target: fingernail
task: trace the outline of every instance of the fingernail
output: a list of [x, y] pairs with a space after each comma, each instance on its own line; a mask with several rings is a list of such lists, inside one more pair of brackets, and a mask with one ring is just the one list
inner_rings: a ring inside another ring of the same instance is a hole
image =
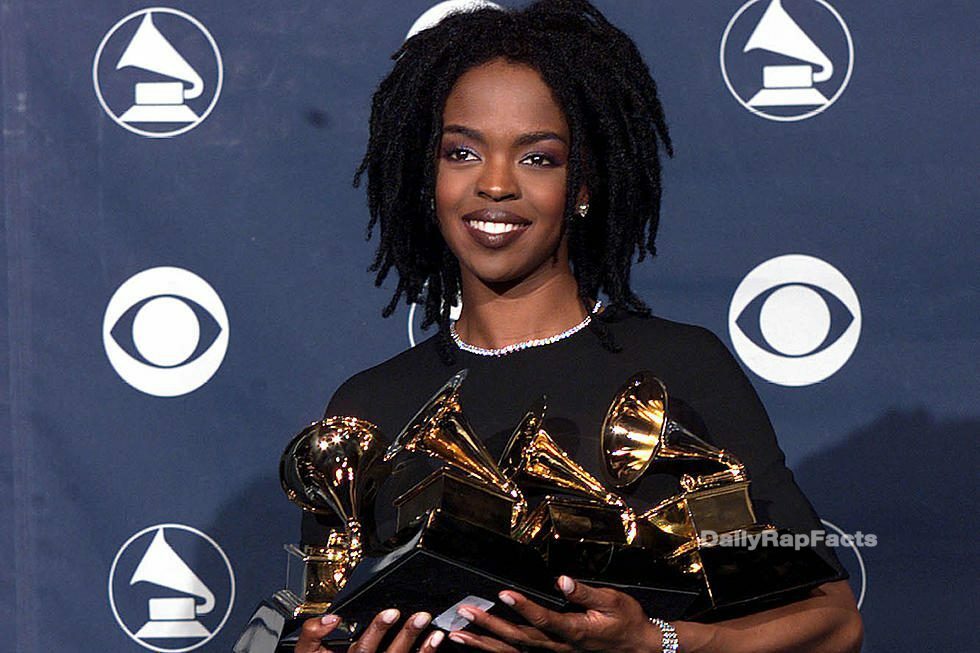
[[432, 616], [427, 613], [423, 612], [418, 614], [413, 618], [412, 625], [418, 629], [422, 629], [426, 627], [430, 621]]
[[392, 624], [398, 619], [400, 614], [397, 609], [388, 609], [383, 611], [381, 616], [382, 620], [385, 624]]
[[505, 604], [512, 607], [517, 603], [512, 596], [508, 594], [502, 592], [498, 594], [499, 599]]
[[471, 611], [462, 607], [457, 610], [457, 614], [468, 621], [472, 622], [475, 618], [475, 614]]
[[441, 631], [437, 630], [429, 637], [428, 646], [433, 649], [438, 647], [442, 643], [445, 634]]
[[324, 625], [332, 625], [338, 622], [340, 618], [338, 615], [324, 615], [321, 619], [321, 623]]
[[465, 639], [457, 634], [453, 633], [449, 635], [449, 639], [455, 643], [461, 645], [465, 645]]
[[573, 592], [575, 588], [575, 583], [570, 577], [566, 576], [560, 576], [558, 580], [558, 584], [563, 593], [569, 594]]

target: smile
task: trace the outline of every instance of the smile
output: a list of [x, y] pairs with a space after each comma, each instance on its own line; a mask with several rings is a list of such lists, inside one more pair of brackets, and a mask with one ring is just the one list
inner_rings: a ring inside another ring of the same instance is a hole
[[466, 220], [467, 226], [473, 229], [478, 230], [484, 233], [493, 235], [506, 233], [520, 229], [525, 229], [530, 225], [524, 224], [519, 224], [503, 222], [491, 222], [475, 220]]
[[517, 214], [504, 210], [495, 208], [474, 211], [463, 215], [462, 219], [468, 233], [476, 243], [485, 248], [492, 249], [499, 249], [510, 245], [529, 229], [532, 223], [528, 220]]

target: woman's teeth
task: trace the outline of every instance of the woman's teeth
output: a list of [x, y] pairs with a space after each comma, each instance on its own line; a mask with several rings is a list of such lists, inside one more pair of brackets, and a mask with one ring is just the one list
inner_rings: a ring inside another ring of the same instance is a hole
[[506, 233], [526, 226], [512, 223], [498, 222], [474, 221], [466, 221], [470, 226], [485, 233], [492, 234], [497, 234]]

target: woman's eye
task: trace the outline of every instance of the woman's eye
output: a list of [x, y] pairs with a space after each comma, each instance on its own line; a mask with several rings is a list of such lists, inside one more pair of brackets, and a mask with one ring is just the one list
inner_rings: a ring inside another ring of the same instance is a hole
[[472, 151], [465, 148], [456, 148], [451, 148], [446, 151], [446, 158], [453, 161], [469, 161], [478, 159]]
[[555, 164], [554, 160], [550, 156], [539, 153], [535, 153], [526, 156], [522, 161], [534, 167], [544, 167], [551, 166]]

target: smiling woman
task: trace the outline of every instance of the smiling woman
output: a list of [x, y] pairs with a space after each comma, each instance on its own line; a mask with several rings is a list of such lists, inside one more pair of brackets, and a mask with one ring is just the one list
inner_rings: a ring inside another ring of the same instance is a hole
[[[544, 0], [519, 11], [487, 9], [454, 15], [409, 39], [394, 57], [396, 64], [373, 98], [370, 144], [354, 183], [367, 174], [371, 229], [379, 228], [380, 241], [373, 266], [379, 286], [394, 267], [399, 283], [383, 314], [390, 316], [401, 299], [425, 305], [423, 326], [438, 325], [437, 334], [410, 350], [346, 381], [331, 399], [326, 414], [366, 418], [389, 435], [396, 433], [449, 376], [464, 368], [469, 371], [460, 396], [474, 430], [497, 455], [532, 398], [548, 395], [547, 432], [591, 475], [609, 485], [599, 439], [604, 412], [623, 381], [640, 369], [652, 370], [671, 390], [671, 403], [701, 437], [745, 463], [760, 521], [802, 532], [820, 529], [820, 522], [786, 468], [766, 413], [747, 378], [719, 339], [702, 328], [657, 319], [629, 286], [632, 262], [653, 253], [660, 216], [660, 158], [672, 149], [656, 86], [634, 43], [585, 0]], [[624, 593], [560, 577], [556, 585], [580, 611], [559, 615], [510, 590], [497, 597], [527, 621], [512, 624], [465, 604], [458, 613], [486, 634], [457, 629], [447, 636], [457, 646], [510, 653], [531, 648], [559, 651], [851, 651], [860, 647], [861, 623], [843, 570], [831, 551], [819, 550], [833, 570], [825, 583], [795, 601], [712, 624], [662, 620]], [[428, 611], [406, 616], [391, 608], [380, 611], [351, 649], [371, 653], [388, 641], [387, 651], [435, 650], [447, 635], [439, 629], [422, 638], [432, 619]], [[420, 479], [410, 461], [396, 469], [377, 498], [380, 536], [392, 534], [391, 499]], [[677, 479], [653, 473], [627, 490], [630, 504], [649, 509], [676, 492]], [[296, 649], [299, 653], [323, 653], [320, 640], [338, 625], [337, 615], [307, 621]], [[303, 541], [318, 542], [329, 525], [306, 517]], [[450, 321], [450, 307], [462, 299], [459, 320]]]

